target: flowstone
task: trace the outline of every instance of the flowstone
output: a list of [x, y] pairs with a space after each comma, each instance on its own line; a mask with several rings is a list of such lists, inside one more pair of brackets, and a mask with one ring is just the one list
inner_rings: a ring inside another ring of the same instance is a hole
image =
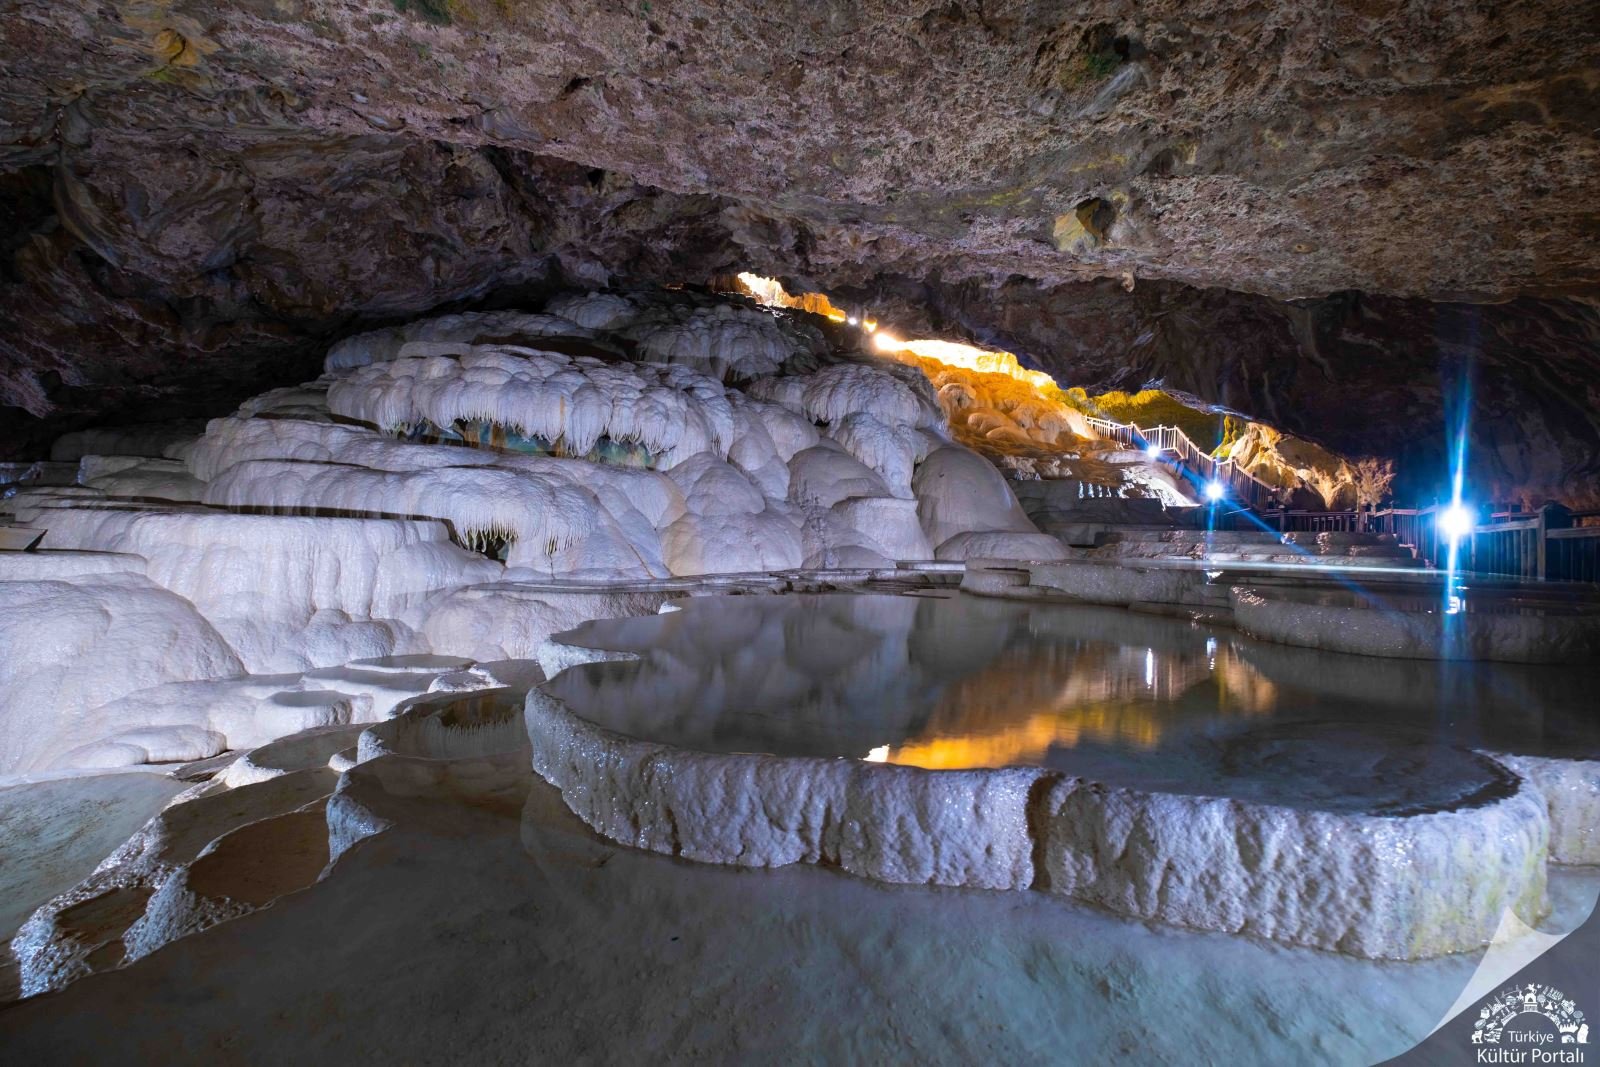
[[[591, 828], [624, 844], [705, 862], [752, 866], [820, 863], [886, 882], [1043, 890], [1138, 918], [1386, 959], [1416, 959], [1478, 948], [1495, 936], [1508, 912], [1531, 926], [1545, 913], [1545, 861], [1579, 853], [1574, 827], [1589, 816], [1553, 800], [1522, 766], [1408, 734], [1341, 725], [1339, 706], [1302, 713], [1296, 697], [1281, 722], [1259, 721], [1277, 698], [1248, 668], [1180, 624], [1091, 608], [1052, 608], [841, 595], [796, 605], [753, 598], [692, 602], [671, 618], [595, 624], [551, 641], [542, 660], [561, 674], [527, 696], [526, 714], [534, 768]], [[1094, 660], [1062, 661], [1056, 647], [1090, 655], [1092, 637], [1119, 628], [1137, 648], [1108, 648], [1104, 677], [1088, 674]], [[1185, 688], [1215, 685], [1224, 670], [1231, 708], [1187, 701]], [[1045, 643], [1038, 660], [1013, 660], [1022, 634]], [[1153, 719], [1139, 709], [1153, 691], [1172, 706]], [[1035, 685], [1029, 662], [1050, 672]]]

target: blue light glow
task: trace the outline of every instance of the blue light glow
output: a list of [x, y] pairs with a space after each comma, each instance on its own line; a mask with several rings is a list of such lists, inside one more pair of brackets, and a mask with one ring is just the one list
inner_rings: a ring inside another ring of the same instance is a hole
[[1211, 502], [1217, 502], [1222, 500], [1225, 494], [1224, 486], [1218, 481], [1213, 480], [1206, 483], [1204, 490], [1204, 494], [1206, 499]]

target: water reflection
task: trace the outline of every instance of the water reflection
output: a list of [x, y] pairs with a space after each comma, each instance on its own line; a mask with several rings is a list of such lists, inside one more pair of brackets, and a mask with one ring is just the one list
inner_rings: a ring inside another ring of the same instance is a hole
[[1053, 749], [1095, 744], [1138, 750], [1156, 749], [1167, 727], [1185, 716], [1252, 717], [1270, 715], [1276, 704], [1276, 687], [1243, 661], [1231, 646], [1211, 653], [1203, 646], [1162, 651], [1112, 644], [1100, 639], [1064, 638], [1059, 643], [1027, 641], [1008, 647], [984, 669], [949, 683], [920, 729], [899, 743], [883, 746], [882, 761], [929, 768], [953, 768], [1043, 763]]
[[828, 595], [705, 598], [665, 616], [592, 624], [577, 632], [580, 643], [638, 652], [640, 661], [596, 664], [561, 675], [549, 686], [581, 714], [620, 733], [704, 751], [854, 758], [937, 769], [1039, 764], [1114, 783], [1186, 792], [1206, 792], [1326, 807], [1392, 811], [1460, 801], [1494, 785], [1497, 773], [1465, 747], [1478, 745], [1570, 755], [1600, 751], [1581, 676], [1548, 668], [1382, 660], [1266, 645], [1178, 620], [1103, 608], [1034, 604], [980, 598]]

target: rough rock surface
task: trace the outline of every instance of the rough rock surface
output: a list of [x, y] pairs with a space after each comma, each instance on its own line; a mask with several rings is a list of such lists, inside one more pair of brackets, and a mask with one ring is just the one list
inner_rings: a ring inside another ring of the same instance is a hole
[[1547, 911], [1544, 867], [1551, 828], [1543, 796], [1530, 784], [1503, 770], [1504, 792], [1455, 809], [1388, 816], [1312, 811], [1229, 799], [1112, 788], [1036, 768], [929, 771], [857, 761], [696, 752], [629, 738], [582, 720], [551, 694], [535, 689], [525, 706], [535, 771], [560, 789], [571, 810], [599, 833], [625, 844], [705, 862], [752, 866], [823, 863], [884, 882], [1020, 889], [1032, 887], [1104, 906], [1118, 914], [1203, 929], [1240, 932], [1374, 958], [1413, 959], [1472, 949], [1490, 941], [1507, 911], [1532, 924]]
[[1452, 375], [1470, 352], [1479, 378], [1481, 470], [1498, 491], [1600, 497], [1592, 387], [1600, 273], [1592, 192], [1600, 21], [1592, 3], [1247, 5], [1225, 2], [1022, 4], [603, 5], [472, 0], [298, 0], [120, 5], [25, 0], [0, 27], [0, 211], [8, 224], [0, 261], [0, 405], [10, 410], [0, 449], [28, 455], [74, 424], [207, 413], [271, 384], [305, 378], [320, 342], [362, 325], [565, 281], [686, 282], [747, 266], [866, 301], [915, 324], [914, 310], [946, 333], [998, 341], [1075, 384], [1157, 381], [1336, 446], [1407, 454], [1418, 428], [1442, 427], [1441, 359]]

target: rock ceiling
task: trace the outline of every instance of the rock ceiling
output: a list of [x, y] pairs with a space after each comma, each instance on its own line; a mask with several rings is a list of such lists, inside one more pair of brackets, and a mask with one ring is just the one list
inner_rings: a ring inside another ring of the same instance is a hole
[[621, 284], [693, 281], [746, 267], [854, 300], [897, 322], [1009, 348], [1070, 384], [1126, 387], [1152, 381], [1354, 451], [1381, 451], [1431, 472], [1453, 383], [1470, 375], [1479, 398], [1474, 455], [1488, 491], [1600, 499], [1599, 318], [1600, 7], [1593, 3], [1018, 3], [536, 3], [529, 0], [264, 0], [101, 3], [23, 0], [0, 23], [0, 240], [0, 452], [35, 455], [51, 435], [84, 422], [212, 414], [247, 394], [309, 374], [330, 337], [448, 304], [530, 301], [553, 281]]

